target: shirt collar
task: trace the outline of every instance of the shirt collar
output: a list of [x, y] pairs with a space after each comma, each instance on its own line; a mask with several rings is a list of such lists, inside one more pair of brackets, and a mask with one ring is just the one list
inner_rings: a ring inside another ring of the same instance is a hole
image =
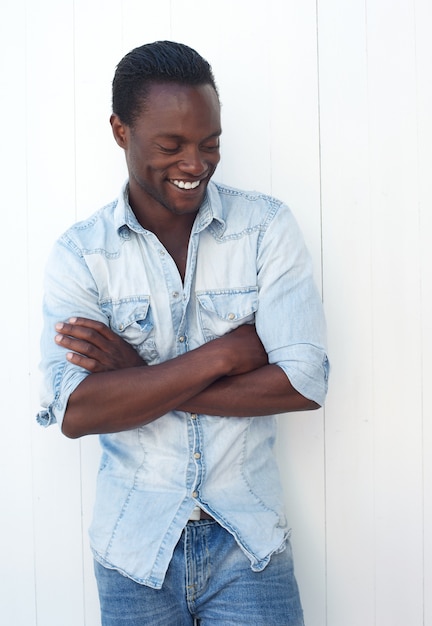
[[[217, 234], [221, 235], [225, 229], [226, 226], [223, 208], [218, 191], [217, 185], [211, 181], [207, 188], [206, 195], [198, 213], [194, 228], [196, 232], [200, 232], [210, 226]], [[128, 197], [128, 180], [123, 185], [121, 191], [117, 200], [117, 204], [114, 211], [114, 223], [119, 234], [129, 229], [139, 233], [147, 232], [139, 223], [129, 204]]]

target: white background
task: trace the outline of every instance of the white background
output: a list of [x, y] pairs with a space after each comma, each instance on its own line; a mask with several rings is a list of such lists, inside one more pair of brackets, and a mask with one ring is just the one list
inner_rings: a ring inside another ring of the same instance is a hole
[[56, 427], [44, 430], [34, 423], [38, 405], [41, 283], [45, 258], [54, 240], [66, 227], [114, 198], [125, 175], [123, 156], [109, 132], [110, 85], [116, 63], [131, 48], [156, 39], [173, 39], [193, 46], [212, 63], [223, 103], [223, 159], [215, 178], [238, 187], [258, 189], [284, 199], [294, 210], [312, 254], [328, 320], [332, 386], [324, 411], [281, 416], [278, 447], [307, 626], [432, 626], [432, 427], [431, 422], [432, 266], [432, 3], [428, 0], [316, 0], [2, 0], [0, 20], [0, 62], [1, 290], [0, 585], [0, 620], [6, 626], [99, 626], [98, 605], [87, 538], [99, 449], [95, 437], [73, 442], [62, 437]]

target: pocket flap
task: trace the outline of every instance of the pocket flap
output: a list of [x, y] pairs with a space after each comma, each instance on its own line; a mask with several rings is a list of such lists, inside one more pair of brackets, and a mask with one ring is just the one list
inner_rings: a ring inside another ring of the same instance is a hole
[[202, 308], [207, 311], [215, 314], [222, 320], [229, 322], [234, 322], [248, 317], [256, 312], [258, 304], [258, 291], [256, 287], [233, 290], [219, 290], [203, 292], [197, 292], [196, 296]]

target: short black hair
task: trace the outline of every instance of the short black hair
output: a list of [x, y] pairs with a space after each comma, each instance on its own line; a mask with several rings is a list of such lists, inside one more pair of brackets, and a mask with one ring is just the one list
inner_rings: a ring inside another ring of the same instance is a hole
[[218, 92], [210, 64], [193, 49], [183, 44], [169, 41], [158, 41], [137, 47], [124, 56], [117, 66], [112, 85], [112, 109], [125, 125], [131, 126], [145, 107], [145, 102], [151, 85], [169, 82], [192, 86], [196, 86], [209, 84]]

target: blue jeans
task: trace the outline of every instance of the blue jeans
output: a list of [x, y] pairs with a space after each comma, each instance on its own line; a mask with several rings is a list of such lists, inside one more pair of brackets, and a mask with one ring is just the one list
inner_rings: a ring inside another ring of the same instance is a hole
[[290, 542], [283, 552], [273, 555], [267, 567], [262, 572], [252, 572], [250, 562], [237, 545], [233, 537], [217, 523], [211, 520], [201, 520], [188, 523], [174, 552], [162, 589], [158, 590], [139, 584], [123, 576], [115, 570], [110, 570], [95, 562], [95, 569], [101, 607], [102, 626], [194, 626], [229, 626], [233, 625], [256, 626], [304, 626], [298, 589], [294, 574]]

